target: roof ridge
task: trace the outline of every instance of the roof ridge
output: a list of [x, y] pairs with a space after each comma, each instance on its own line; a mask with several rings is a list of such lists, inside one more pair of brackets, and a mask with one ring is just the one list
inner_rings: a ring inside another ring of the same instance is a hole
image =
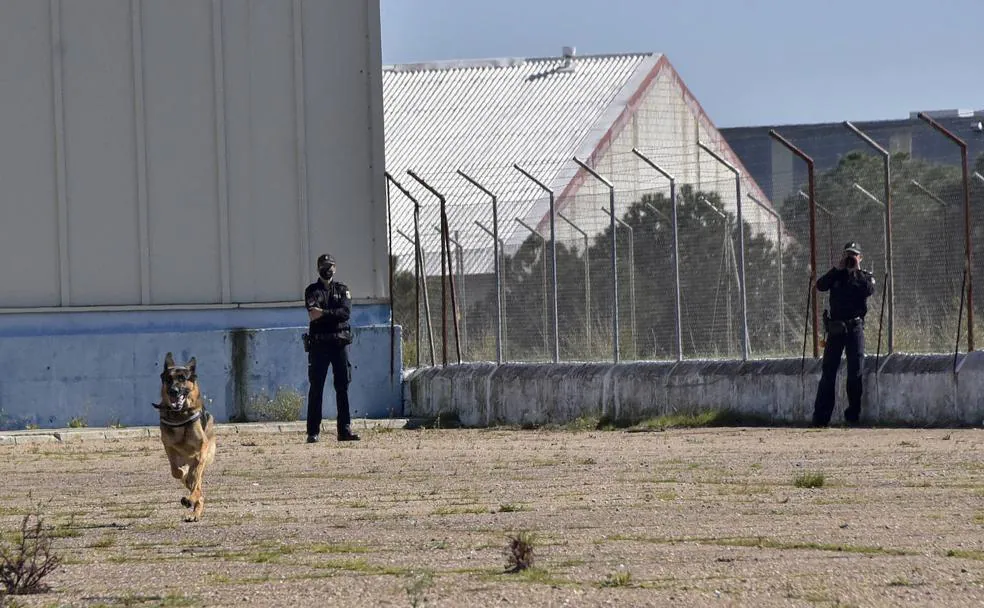
[[457, 69], [472, 69], [514, 67], [528, 63], [560, 61], [571, 58], [574, 62], [581, 60], [599, 60], [616, 58], [645, 57], [658, 57], [662, 53], [648, 51], [644, 52], [610, 53], [606, 54], [578, 55], [569, 58], [562, 55], [538, 57], [510, 57], [438, 60], [384, 65], [382, 69], [386, 72], [410, 72], [433, 71]]

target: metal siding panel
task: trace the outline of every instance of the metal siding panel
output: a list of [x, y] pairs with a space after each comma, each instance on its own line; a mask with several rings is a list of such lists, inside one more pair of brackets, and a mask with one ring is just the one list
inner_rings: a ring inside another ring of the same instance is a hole
[[211, 6], [203, 2], [176, 3], [171, 0], [144, 0], [142, 13], [145, 69], [149, 213], [151, 264], [151, 295], [153, 304], [218, 303], [221, 299], [219, 219], [217, 182]]
[[[454, 172], [460, 167], [501, 196], [500, 236], [508, 243], [526, 238], [513, 219], [546, 210], [547, 200], [540, 190], [511, 169], [516, 161], [558, 190], [563, 164], [584, 142], [590, 128], [607, 109], [635, 72], [654, 55], [636, 55], [577, 58], [574, 73], [555, 72], [562, 59], [490, 62], [467, 62], [441, 66], [393, 67], [384, 74], [387, 134], [387, 168], [396, 176], [412, 168], [448, 197], [450, 229], [462, 231], [462, 240], [478, 245], [489, 240], [474, 224], [476, 219], [489, 224], [491, 217], [487, 196], [465, 184]], [[435, 198], [410, 180], [405, 185], [424, 202], [422, 239], [429, 254], [428, 267], [440, 273], [439, 238], [430, 226], [438, 221]], [[394, 212], [394, 223], [406, 232], [412, 227], [412, 205], [403, 205]], [[475, 255], [468, 257], [468, 272], [490, 272], [492, 257]], [[411, 244], [395, 239], [393, 248], [409, 265], [413, 260]]]
[[232, 227], [232, 276], [233, 300], [239, 302], [267, 302], [299, 299], [298, 284], [300, 256], [297, 196], [292, 65], [293, 59], [291, 2], [250, 2], [226, 2], [224, 7], [226, 44], [226, 90], [239, 92], [227, 97], [230, 193], [230, 219]]
[[0, 143], [18, 142], [14, 145], [0, 145], [0, 206], [4, 219], [0, 224], [0, 283], [0, 307], [33, 306], [55, 306], [60, 303], [59, 282], [58, 219], [55, 167], [50, 28], [48, 3], [35, 0], [5, 0], [0, 7], [0, 106]]
[[358, 2], [329, 3], [318, 0], [302, 2], [304, 14], [303, 22], [306, 125], [307, 178], [310, 221], [308, 227], [312, 257], [324, 252], [332, 252], [338, 260], [340, 279], [349, 285], [354, 297], [379, 297], [376, 260], [386, 256], [386, 241], [377, 237], [379, 223], [385, 223], [385, 199], [379, 196], [382, 180], [374, 180], [371, 164], [373, 153], [370, 128], [370, 115], [373, 102], [366, 80], [368, 71], [367, 34], [369, 27], [365, 6]]
[[85, 3], [67, 2], [62, 4], [63, 70], [64, 76], [68, 218], [69, 266], [71, 282], [71, 304], [76, 305], [132, 305], [140, 303], [140, 266], [136, 193], [136, 177], [129, 6], [128, 0], [91, 0]]

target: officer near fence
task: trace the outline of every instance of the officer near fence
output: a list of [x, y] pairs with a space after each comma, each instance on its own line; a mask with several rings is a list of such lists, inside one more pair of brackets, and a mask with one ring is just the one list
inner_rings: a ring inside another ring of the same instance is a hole
[[863, 389], [862, 365], [864, 354], [864, 325], [867, 312], [867, 299], [875, 292], [875, 280], [871, 273], [861, 268], [862, 254], [856, 243], [851, 242], [845, 245], [838, 265], [816, 280], [816, 289], [821, 292], [829, 292], [829, 310], [825, 310], [823, 316], [826, 339], [822, 362], [822, 375], [816, 395], [813, 417], [813, 426], [825, 426], [829, 424], [835, 403], [836, 378], [842, 354], [846, 352], [847, 364], [846, 390], [849, 402], [844, 414], [847, 425], [855, 425], [859, 422]]
[[336, 262], [331, 254], [322, 254], [317, 260], [319, 279], [305, 289], [304, 298], [309, 317], [309, 331], [304, 336], [304, 347], [308, 354], [308, 373], [309, 385], [307, 419], [307, 443], [318, 442], [322, 418], [323, 391], [329, 367], [333, 373], [333, 381], [336, 397], [337, 421], [337, 441], [359, 441], [359, 437], [351, 432], [348, 388], [351, 381], [351, 367], [348, 356], [348, 347], [352, 342], [352, 333], [350, 324], [351, 308], [351, 295], [347, 286], [335, 280]]

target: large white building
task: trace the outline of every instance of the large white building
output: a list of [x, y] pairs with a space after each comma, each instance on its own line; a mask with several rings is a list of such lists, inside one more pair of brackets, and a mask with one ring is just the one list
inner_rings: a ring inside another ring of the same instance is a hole
[[[440, 240], [434, 227], [439, 225], [437, 198], [405, 173], [411, 169], [446, 197], [450, 227], [464, 250], [465, 273], [491, 273], [491, 239], [476, 223], [492, 226], [490, 198], [458, 174], [459, 169], [499, 196], [500, 236], [510, 251], [530, 235], [516, 217], [548, 237], [549, 195], [513, 168], [518, 164], [555, 193], [557, 211], [594, 235], [609, 225], [609, 217], [599, 208], [608, 201], [608, 188], [573, 162], [575, 155], [617, 187], [616, 214], [622, 214], [643, 192], [668, 192], [668, 182], [631, 151], [636, 148], [683, 184], [720, 195], [726, 209], [736, 212], [735, 175], [697, 145], [699, 140], [742, 172], [742, 190], [767, 205], [771, 205], [665, 56], [653, 53], [578, 56], [569, 47], [558, 57], [456, 61], [386, 66], [383, 77], [385, 106], [387, 171], [422, 203], [421, 230], [429, 274], [440, 274]], [[394, 229], [413, 234], [413, 204], [396, 190], [392, 195]], [[755, 226], [775, 226], [771, 217], [745, 196], [744, 219]], [[413, 269], [413, 246], [398, 236], [392, 243], [401, 268]], [[572, 228], [559, 219], [556, 223], [558, 239], [578, 243]]]
[[[352, 404], [357, 414], [384, 414], [400, 407], [399, 382], [391, 382], [385, 203], [379, 3], [312, 0], [6, 0], [0, 4], [0, 320], [0, 426], [63, 424], [73, 417], [86, 417], [89, 423], [153, 423], [160, 362], [169, 349], [179, 359], [197, 356], [205, 390], [219, 419], [236, 415], [244, 402], [285, 387], [302, 394], [307, 390], [306, 363], [299, 338], [308, 321], [301, 302], [304, 287], [315, 279], [314, 260], [322, 251], [334, 254], [355, 301]], [[325, 416], [332, 416], [333, 400], [329, 382]]]

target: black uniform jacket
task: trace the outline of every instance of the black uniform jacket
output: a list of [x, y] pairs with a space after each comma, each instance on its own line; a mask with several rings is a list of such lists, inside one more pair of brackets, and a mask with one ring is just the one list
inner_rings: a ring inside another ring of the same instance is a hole
[[864, 269], [852, 270], [833, 268], [817, 280], [816, 285], [817, 290], [822, 292], [830, 291], [829, 299], [830, 319], [838, 321], [846, 321], [858, 318], [864, 318], [867, 313], [867, 298], [874, 294], [875, 288], [875, 280], [872, 274]]
[[327, 286], [320, 280], [309, 285], [305, 290], [305, 304], [307, 309], [319, 308], [325, 312], [321, 317], [309, 322], [309, 333], [314, 343], [324, 343], [338, 345], [350, 344], [352, 340], [352, 335], [350, 323], [351, 309], [351, 293], [345, 284], [335, 281], [330, 281]]

